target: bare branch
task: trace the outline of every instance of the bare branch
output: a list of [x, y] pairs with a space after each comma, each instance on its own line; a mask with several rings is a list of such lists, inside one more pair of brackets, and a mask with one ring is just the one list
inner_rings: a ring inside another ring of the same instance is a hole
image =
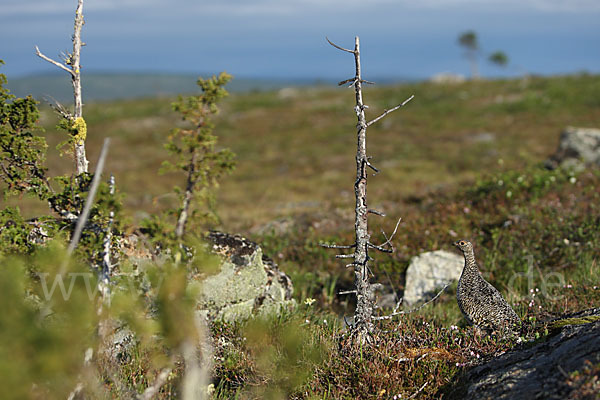
[[376, 245], [369, 242], [368, 244], [369, 248], [372, 248], [385, 253], [392, 253], [393, 251], [393, 249], [388, 249], [381, 246]]
[[406, 399], [409, 400], [416, 398], [417, 395], [422, 392], [429, 383], [430, 382], [425, 382], [418, 390], [409, 397]]
[[396, 361], [397, 363], [406, 362], [411, 360], [411, 358], [404, 357], [400, 358], [396, 358], [391, 356], [388, 356], [389, 359], [393, 361]]
[[377, 210], [372, 209], [368, 209], [367, 212], [373, 214], [383, 217], [387, 216], [386, 215], [386, 214]]
[[375, 167], [367, 160], [365, 160], [366, 165], [374, 171], [375, 173], [374, 175], [378, 174], [380, 171], [379, 169]]
[[448, 282], [433, 298], [419, 306], [409, 310], [397, 311], [385, 316], [373, 317], [374, 320], [383, 320], [392, 319], [394, 316], [408, 314], [415, 312], [421, 309], [431, 303], [435, 301], [446, 289], [446, 288], [452, 284], [452, 282]]
[[354, 257], [354, 254], [338, 254], [340, 255], [335, 255], [335, 257], [340, 259], [345, 258], [350, 258]]
[[[360, 79], [359, 81], [356, 77], [353, 77], [340, 82], [338, 82], [338, 86], [341, 86], [347, 83], [349, 83], [351, 84], [347, 86], [350, 87], [351, 87], [355, 85], [357, 81], [368, 84], [375, 84], [375, 82], [368, 81]], [[368, 106], [363, 106], [366, 108], [368, 108]]]
[[69, 68], [63, 64], [50, 58], [45, 55], [39, 50], [38, 46], [35, 46], [37, 56], [54, 65], [64, 70], [72, 76], [74, 75], [73, 71]]
[[73, 119], [73, 115], [58, 101], [54, 98], [51, 96], [47, 95], [43, 97], [43, 98], [50, 107], [62, 117], [66, 119]]
[[75, 388], [69, 395], [67, 398], [67, 400], [73, 400], [77, 398], [79, 398], [79, 396], [82, 392], [84, 388], [83, 384], [82, 382], [78, 382]]
[[[113, 266], [111, 260], [112, 229], [114, 220], [114, 212], [112, 209], [109, 214], [109, 220], [105, 235], [103, 242], [102, 263], [101, 280], [104, 284], [108, 284], [109, 281], [112, 274], [112, 270]], [[114, 197], [115, 185], [115, 180], [113, 175], [111, 175], [109, 181], [110, 191], [110, 195]]]
[[[208, 398], [208, 387], [210, 380], [210, 374], [213, 364], [212, 362], [214, 351], [208, 337], [208, 329], [205, 322], [196, 314], [194, 320], [198, 337], [196, 342], [190, 338], [182, 343], [181, 348], [182, 355], [185, 363], [185, 372], [181, 384], [181, 400], [203, 400]], [[202, 353], [198, 357], [198, 347]]]
[[378, 121], [384, 117], [388, 114], [402, 107], [414, 98], [414, 95], [412, 95], [402, 103], [399, 105], [391, 109], [387, 110], [386, 111], [376, 118], [367, 123], [367, 127]]
[[338, 82], [338, 86], [341, 86], [347, 83], [351, 82], [351, 84], [350, 86], [354, 85], [354, 84], [356, 81], [356, 77], [351, 77], [353, 78], [350, 78], [340, 82]]
[[354, 248], [356, 247], [356, 243], [355, 243], [351, 245], [334, 245], [336, 244], [329, 245], [324, 243], [320, 243], [319, 246], [326, 248], [345, 249], [349, 249]]
[[[393, 247], [391, 243], [391, 240], [396, 233], [399, 225], [401, 221], [401, 218], [399, 218], [396, 225], [394, 230], [392, 233], [389, 238], [387, 236], [383, 230], [381, 232], [384, 236], [386, 238], [386, 242], [378, 246], [374, 245], [370, 243], [369, 244], [372, 248], [376, 248], [378, 250], [386, 252], [391, 252], [393, 251]], [[387, 245], [389, 245], [392, 249], [391, 251], [387, 251], [379, 249]]]
[[[76, 247], [78, 243], [85, 224], [89, 215], [94, 198], [99, 185], [100, 177], [102, 173], [110, 142], [110, 138], [105, 138], [103, 146], [98, 161], [96, 169], [84, 207], [82, 212], [78, 218], [76, 227], [67, 250], [67, 254], [70, 256]], [[64, 274], [66, 267], [66, 261], [61, 268], [60, 275]]]
[[349, 291], [344, 291], [338, 292], [338, 295], [341, 295], [354, 294], [358, 292], [355, 290], [347, 290]]
[[332, 42], [326, 37], [326, 41], [327, 40], [329, 44], [338, 49], [352, 54], [355, 54], [355, 51], [353, 50], [346, 49], [337, 45]]
[[173, 368], [165, 368], [160, 372], [151, 386], [147, 387], [143, 393], [136, 398], [139, 400], [149, 400], [153, 398], [166, 383], [171, 372]]

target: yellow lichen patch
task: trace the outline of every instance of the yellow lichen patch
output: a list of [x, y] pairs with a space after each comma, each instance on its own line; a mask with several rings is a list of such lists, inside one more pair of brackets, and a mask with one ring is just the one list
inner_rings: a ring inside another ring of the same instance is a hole
[[83, 117], [79, 117], [72, 121], [72, 125], [71, 132], [72, 130], [73, 140], [74, 144], [83, 144], [85, 141], [87, 133], [87, 126], [85, 121]]

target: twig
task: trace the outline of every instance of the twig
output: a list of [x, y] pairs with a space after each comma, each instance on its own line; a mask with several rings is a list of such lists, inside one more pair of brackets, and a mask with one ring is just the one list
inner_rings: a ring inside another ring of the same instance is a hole
[[383, 217], [387, 216], [386, 215], [386, 214], [377, 210], [373, 209], [368, 209], [367, 212], [373, 214]]
[[375, 175], [380, 172], [380, 170], [372, 165], [368, 159], [365, 161], [367, 166], [372, 169], [375, 173], [374, 175]]
[[38, 46], [35, 46], [37, 56], [54, 65], [64, 70], [70, 74], [72, 76], [74, 76], [74, 72], [69, 68], [63, 64], [50, 58], [45, 55], [39, 50]]
[[[210, 381], [210, 372], [212, 369], [213, 350], [205, 323], [198, 315], [194, 315], [194, 321], [198, 338], [198, 343], [189, 338], [182, 343], [181, 348], [182, 355], [185, 363], [185, 371], [181, 385], [181, 400], [203, 400], [208, 398], [208, 385]], [[197, 350], [198, 345], [201, 350], [201, 357], [198, 357]]]
[[388, 114], [402, 107], [414, 98], [414, 95], [412, 95], [402, 103], [391, 109], [387, 110], [379, 116], [376, 118], [367, 123], [367, 127], [378, 121], [384, 117]]
[[44, 99], [50, 107], [56, 111], [63, 118], [72, 120], [73, 119], [73, 115], [62, 106], [62, 104], [56, 100], [56, 99], [49, 95], [44, 95]]
[[[357, 51], [353, 50], [346, 49], [337, 45], [332, 42], [326, 37], [326, 41], [327, 40], [329, 44], [338, 49], [352, 54], [355, 54], [356, 52]], [[347, 81], [343, 83], [345, 83], [351, 80], [347, 80]], [[356, 79], [355, 77], [354, 79]]]
[[355, 290], [346, 290], [348, 291], [344, 291], [338, 292], [338, 295], [341, 295], [354, 294], [358, 292]]
[[[109, 285], [113, 267], [111, 260], [112, 229], [114, 221], [114, 212], [112, 209], [109, 214], [109, 219], [105, 235], [103, 240], [102, 263], [98, 285], [102, 294], [102, 300], [99, 305], [98, 314], [100, 315], [102, 308], [102, 303], [107, 301], [110, 305], [110, 287]], [[110, 191], [110, 195], [114, 197], [115, 185], [115, 180], [113, 175], [111, 175], [109, 181]]]
[[151, 386], [147, 387], [143, 393], [136, 398], [139, 400], [148, 400], [152, 399], [166, 383], [171, 372], [172, 368], [168, 367], [163, 369], [158, 375]]
[[399, 315], [408, 314], [415, 312], [421, 309], [434, 301], [444, 292], [446, 288], [452, 284], [452, 282], [448, 282], [433, 298], [419, 306], [409, 310], [397, 311], [394, 312], [388, 315], [383, 316], [373, 317], [374, 320], [384, 320], [391, 319], [395, 316]]
[[[73, 400], [79, 398], [79, 396], [83, 390], [84, 389], [84, 385], [82, 381], [80, 380], [76, 385], [76, 387], [70, 393], [68, 397], [67, 396], [67, 400]], [[89, 348], [85, 351], [84, 356], [84, 367], [89, 367], [90, 364], [92, 360], [93, 354], [93, 348]]]
[[[357, 80], [358, 81], [356, 77], [353, 77], [340, 82], [338, 82], [338, 86], [341, 86], [347, 84], [345, 83], [349, 83], [351, 84], [347, 86], [350, 87], [351, 87], [356, 84]], [[362, 80], [359, 80], [360, 83], [373, 84], [375, 84], [375, 82], [373, 82], [360, 79]], [[367, 108], [368, 108], [368, 106], [364, 106]]]
[[393, 247], [392, 249], [388, 249], [383, 247], [369, 242], [368, 244], [367, 242], [368, 247], [386, 253], [392, 253], [393, 251]]
[[[373, 248], [382, 252], [388, 253], [392, 253], [394, 250], [392, 243], [391, 245], [391, 240], [397, 231], [400, 221], [401, 223], [401, 218], [399, 218], [396, 225], [394, 230], [390, 236], [389, 239], [383, 230], [382, 229], [382, 233], [386, 239], [386, 240], [387, 241], [380, 245], [376, 245], [372, 243], [369, 242], [368, 245], [371, 248]], [[385, 248], [385, 246], [390, 246], [390, 248]]]
[[382, 247], [388, 245], [392, 246], [392, 250], [393, 248], [391, 241], [392, 239], [396, 233], [402, 218], [399, 218], [396, 225], [394, 230], [390, 236], [389, 239], [383, 230], [381, 232], [386, 239], [386, 242], [378, 246]]
[[[106, 229], [106, 233], [103, 242], [103, 252], [102, 279], [107, 283], [112, 273], [111, 252], [112, 232], [112, 228], [114, 221], [114, 212], [112, 209], [109, 214], [109, 218], [108, 225]], [[109, 179], [110, 195], [114, 197], [115, 187], [115, 180], [112, 174]]]
[[422, 392], [429, 383], [430, 382], [425, 382], [418, 390], [409, 397], [406, 399], [409, 400], [416, 398], [416, 396]]
[[349, 249], [354, 248], [356, 247], [356, 243], [355, 243], [351, 245], [336, 245], [334, 244], [330, 245], [323, 243], [318, 244], [322, 247], [326, 248], [345, 249]]
[[78, 382], [76, 386], [72, 392], [71, 392], [67, 398], [67, 400], [75, 400], [83, 390], [84, 386], [82, 382]]
[[355, 84], [356, 79], [357, 78], [353, 77], [351, 78], [350, 78], [340, 82], [338, 82], [338, 86], [341, 86], [347, 83], [351, 82], [351, 84], [350, 86]]
[[341, 259], [346, 258], [350, 258], [354, 257], [354, 254], [337, 254], [339, 255], [335, 255], [335, 257]]
[[[67, 255], [70, 256], [76, 247], [80, 239], [83, 228], [87, 220], [97, 190], [107, 154], [110, 142], [110, 138], [105, 138], [104, 142], [91, 185], [82, 213], [79, 215], [76, 227], [67, 250]], [[60, 271], [59, 274], [64, 274], [67, 264], [65, 259]]]

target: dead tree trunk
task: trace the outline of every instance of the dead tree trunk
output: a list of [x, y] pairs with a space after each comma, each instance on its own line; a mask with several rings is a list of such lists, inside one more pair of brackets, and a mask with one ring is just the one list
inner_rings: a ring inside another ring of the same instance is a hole
[[[84, 23], [83, 10], [83, 0], [78, 0], [78, 5], [76, 11], [74, 32], [73, 39], [73, 48], [71, 68], [72, 72], [72, 83], [74, 94], [74, 116], [75, 120], [83, 117], [83, 112], [82, 93], [80, 73], [80, 53], [82, 44], [81, 37], [81, 31]], [[76, 169], [77, 175], [88, 171], [88, 162], [85, 151], [85, 137], [79, 137], [74, 144], [74, 149]]]
[[356, 103], [354, 110], [358, 120], [357, 129], [356, 178], [354, 186], [355, 196], [355, 242], [351, 245], [322, 245], [325, 247], [343, 249], [354, 249], [354, 254], [342, 254], [335, 257], [340, 258], [353, 258], [353, 262], [346, 266], [354, 267], [355, 277], [355, 292], [357, 300], [352, 327], [352, 333], [361, 343], [368, 342], [374, 329], [374, 312], [375, 304], [374, 291], [369, 278], [370, 271], [369, 266], [369, 249], [374, 249], [386, 252], [392, 252], [390, 238], [382, 245], [375, 245], [370, 242], [370, 234], [368, 228], [368, 214], [372, 213], [383, 216], [383, 213], [369, 209], [367, 201], [367, 168], [372, 169], [375, 173], [380, 172], [370, 162], [367, 155], [366, 140], [367, 127], [382, 118], [389, 113], [399, 108], [411, 100], [412, 96], [400, 105], [386, 111], [374, 120], [367, 122], [365, 112], [366, 106], [363, 101], [362, 90], [362, 83], [372, 83], [362, 79], [360, 57], [360, 43], [358, 35], [355, 39], [354, 50], [345, 49], [327, 40], [331, 45], [340, 50], [353, 54], [355, 62], [355, 76], [338, 84], [342, 85], [350, 83], [350, 87], [354, 86]]
[[85, 142], [87, 130], [85, 122], [83, 118], [83, 110], [82, 93], [80, 71], [81, 67], [80, 60], [82, 43], [81, 38], [81, 31], [84, 23], [83, 10], [83, 0], [78, 0], [75, 16], [74, 33], [72, 38], [73, 44], [73, 52], [70, 54], [63, 54], [63, 63], [54, 60], [46, 56], [36, 47], [36, 54], [41, 58], [64, 70], [70, 74], [73, 88], [74, 98], [74, 109], [73, 114], [62, 115], [69, 118], [74, 125], [76, 131], [73, 135], [73, 150], [75, 162], [75, 169], [77, 175], [88, 172], [88, 161], [86, 157], [85, 146]]
[[354, 184], [355, 198], [355, 246], [354, 260], [357, 303], [355, 314], [355, 320], [356, 328], [362, 336], [373, 331], [372, 319], [374, 303], [374, 294], [370, 286], [368, 264], [369, 259], [368, 248], [370, 237], [368, 230], [367, 183], [367, 168], [370, 164], [367, 158], [366, 147], [366, 139], [367, 123], [364, 111], [365, 107], [363, 103], [361, 73], [359, 36], [355, 40], [355, 46], [354, 53], [356, 74], [354, 79], [354, 83], [356, 104], [355, 109], [358, 121], [357, 127], [356, 179]]

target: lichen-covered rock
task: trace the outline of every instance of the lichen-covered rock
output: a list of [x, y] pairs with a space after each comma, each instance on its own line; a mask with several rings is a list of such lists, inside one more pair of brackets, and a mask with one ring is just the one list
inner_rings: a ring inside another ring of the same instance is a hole
[[136, 344], [138, 341], [134, 332], [129, 329], [124, 323], [119, 326], [115, 327], [114, 331], [109, 335], [102, 350], [111, 361], [120, 364], [126, 363], [130, 361]]
[[202, 280], [197, 306], [199, 313], [211, 319], [220, 318], [229, 321], [245, 319], [255, 314], [262, 314], [280, 311], [282, 307], [294, 306], [294, 302], [291, 297], [293, 288], [290, 278], [278, 268], [274, 262], [262, 254], [262, 249], [257, 244], [238, 235], [234, 235], [218, 232], [211, 232], [208, 238], [214, 252], [222, 257], [222, 262], [218, 273]]
[[413, 258], [406, 272], [406, 280], [403, 301], [406, 305], [411, 305], [422, 301], [427, 300], [435, 295], [437, 290], [441, 288], [449, 282], [454, 280], [458, 280], [461, 274], [464, 263], [463, 257], [443, 250], [423, 253]]
[[561, 134], [558, 148], [555, 154], [546, 162], [547, 166], [553, 168], [558, 166], [569, 167], [578, 167], [582, 164], [587, 165], [596, 165], [600, 166], [600, 129], [588, 128], [567, 127]]

